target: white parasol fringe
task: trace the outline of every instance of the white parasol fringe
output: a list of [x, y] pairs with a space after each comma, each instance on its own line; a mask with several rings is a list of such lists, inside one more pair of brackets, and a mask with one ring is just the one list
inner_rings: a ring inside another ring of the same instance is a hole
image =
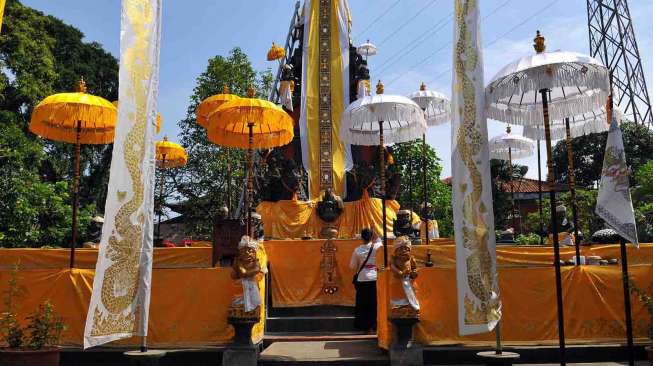
[[[561, 99], [549, 104], [549, 114], [550, 120], [560, 120], [570, 116], [580, 115], [589, 111], [598, 109], [605, 105], [608, 96], [607, 92], [600, 90], [592, 90], [592, 95], [587, 95], [581, 98], [567, 99]], [[541, 104], [537, 105], [533, 105], [520, 109], [511, 108], [509, 109], [499, 109], [495, 103], [488, 105], [487, 112], [487, 118], [496, 120], [510, 124], [525, 126], [543, 124], [543, 109]]]

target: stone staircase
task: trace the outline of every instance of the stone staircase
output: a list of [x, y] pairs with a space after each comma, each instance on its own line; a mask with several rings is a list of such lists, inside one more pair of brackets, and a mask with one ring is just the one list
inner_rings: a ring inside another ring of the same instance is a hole
[[266, 320], [266, 331], [263, 344], [264, 349], [259, 358], [259, 365], [384, 365], [389, 363], [387, 354], [378, 348], [376, 335], [370, 335], [357, 331], [353, 327], [353, 308], [340, 306], [319, 306], [302, 308], [269, 308]]

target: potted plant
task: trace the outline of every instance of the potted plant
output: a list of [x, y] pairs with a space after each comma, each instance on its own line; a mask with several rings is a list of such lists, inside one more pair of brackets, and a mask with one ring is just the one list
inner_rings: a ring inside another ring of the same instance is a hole
[[[653, 298], [648, 294], [644, 291], [636, 286], [631, 281], [632, 287], [632, 291], [636, 294], [639, 299], [644, 305], [648, 312], [650, 317], [650, 321], [648, 327], [648, 335], [649, 339], [653, 342]], [[649, 345], [646, 349], [648, 355], [649, 363], [653, 366], [653, 346]]]
[[57, 345], [61, 334], [65, 327], [61, 317], [57, 316], [51, 303], [47, 301], [43, 302], [33, 314], [28, 317], [26, 326], [21, 326], [16, 313], [15, 299], [23, 293], [18, 286], [16, 278], [17, 270], [13, 270], [4, 299], [5, 309], [0, 318], [0, 333], [3, 341], [7, 346], [0, 349], [0, 365], [7, 366], [26, 366], [31, 365], [58, 366], [60, 357]]

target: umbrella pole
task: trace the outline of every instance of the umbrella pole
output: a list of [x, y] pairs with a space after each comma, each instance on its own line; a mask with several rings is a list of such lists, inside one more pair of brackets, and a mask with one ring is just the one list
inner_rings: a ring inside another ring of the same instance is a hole
[[409, 190], [409, 201], [411, 216], [411, 226], [412, 224], [412, 217], [414, 209], [413, 190], [413, 177], [412, 173], [413, 167], [413, 161], [412, 156], [409, 156], [408, 169], [408, 174], [409, 182], [408, 180]]
[[248, 136], [249, 134], [247, 157], [247, 190], [246, 199], [247, 201], [245, 206], [247, 210], [247, 235], [251, 238], [253, 237], [252, 233], [253, 231], [252, 224], [251, 207], [252, 202], [253, 178], [253, 159], [252, 155], [253, 135], [253, 130], [254, 122], [248, 122]]
[[73, 196], [72, 219], [71, 247], [70, 256], [70, 268], [74, 268], [75, 258], [75, 249], [77, 241], [77, 219], [79, 200], [79, 191], [80, 169], [80, 164], [81, 146], [80, 142], [81, 128], [81, 121], [77, 121], [76, 138], [74, 149], [74, 165], [73, 188]]
[[[511, 214], [513, 229], [514, 234], [517, 228], [515, 217], [515, 203], [514, 196], [513, 169], [512, 158], [511, 147], [508, 148], [509, 166], [509, 177], [511, 196]], [[514, 235], [513, 238], [514, 240]]]
[[542, 193], [542, 188], [541, 165], [541, 158], [540, 141], [538, 138], [537, 143], [538, 177], [538, 199], [539, 213], [540, 241], [540, 245], [544, 245], [544, 232], [543, 215], [542, 198], [543, 200]]
[[428, 205], [428, 189], [427, 184], [426, 149], [426, 138], [425, 132], [422, 136], [422, 156], [423, 190], [424, 209], [423, 218], [423, 224], [425, 228], [425, 237], [426, 245], [430, 245], [429, 230], [429, 219], [427, 213], [429, 212]]
[[574, 242], [576, 258], [576, 265], [580, 265], [580, 244], [578, 230], [579, 230], [578, 221], [578, 212], [575, 187], [575, 178], [573, 160], [573, 151], [570, 128], [569, 118], [565, 118], [566, 138], [566, 142], [568, 166], [568, 184], [571, 196], [572, 210], [574, 229]]
[[559, 344], [560, 350], [560, 364], [564, 366], [566, 362], [565, 335], [564, 328], [564, 313], [562, 293], [562, 287], [559, 244], [556, 205], [556, 191], [551, 141], [551, 136], [548, 105], [549, 89], [542, 89], [540, 92], [542, 96], [543, 116], [546, 144], [547, 157], [548, 177], [551, 218], [551, 228], [550, 233], [552, 234], [554, 254], [555, 280], [556, 290], [558, 321]]
[[162, 242], [160, 235], [160, 229], [162, 213], [163, 205], [163, 188], [165, 181], [164, 177], [166, 158], [166, 154], [162, 154], [161, 175], [159, 185], [159, 204], [157, 225], [157, 229], [156, 238]]
[[626, 241], [621, 237], [620, 244], [621, 253], [622, 275], [623, 280], [624, 302], [625, 316], [627, 340], [629, 366], [634, 366], [634, 356], [633, 335], [632, 320], [630, 296], [630, 290], [627, 255]]
[[382, 228], [384, 253], [384, 268], [385, 266], [387, 269], [388, 261], [387, 227], [386, 222], [387, 221], [386, 214], [386, 192], [385, 169], [385, 157], [384, 140], [383, 125], [383, 121], [379, 121], [379, 147], [380, 169], [381, 190], [382, 208]]
[[231, 191], [232, 181], [232, 176], [230, 154], [230, 148], [226, 147], [227, 169], [227, 202], [228, 214], [227, 218], [231, 218], [232, 216], [232, 195]]

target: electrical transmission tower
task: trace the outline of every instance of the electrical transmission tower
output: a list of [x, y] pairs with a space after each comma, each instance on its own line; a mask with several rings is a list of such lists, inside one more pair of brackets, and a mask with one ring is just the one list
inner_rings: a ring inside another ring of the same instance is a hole
[[650, 126], [653, 120], [650, 101], [634, 31], [627, 0], [587, 0], [590, 52], [591, 56], [600, 59], [610, 70], [612, 75], [613, 93], [614, 100], [628, 118], [635, 122]]

